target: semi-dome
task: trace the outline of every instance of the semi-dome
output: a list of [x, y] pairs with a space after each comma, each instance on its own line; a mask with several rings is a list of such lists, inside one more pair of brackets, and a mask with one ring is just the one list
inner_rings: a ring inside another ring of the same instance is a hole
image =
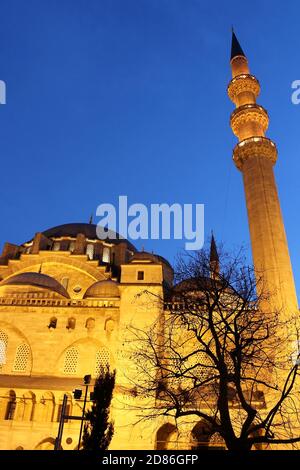
[[[45, 237], [49, 238], [68, 237], [72, 237], [76, 238], [78, 233], [84, 234], [86, 238], [98, 240], [97, 231], [97, 225], [88, 223], [69, 223], [50, 228], [42, 232]], [[127, 244], [129, 249], [135, 252], [136, 248], [127, 240], [123, 238], [116, 232], [110, 231], [109, 237], [106, 241], [109, 243], [118, 244], [124, 242]]]
[[87, 290], [84, 296], [84, 298], [90, 297], [105, 298], [120, 297], [120, 291], [119, 293], [118, 283], [110, 279], [106, 280], [98, 281], [90, 286]]
[[34, 272], [23, 272], [25, 273], [20, 273], [6, 279], [0, 282], [0, 287], [6, 285], [28, 285], [47, 289], [55, 292], [69, 299], [69, 295], [65, 288], [54, 278], [45, 274]]

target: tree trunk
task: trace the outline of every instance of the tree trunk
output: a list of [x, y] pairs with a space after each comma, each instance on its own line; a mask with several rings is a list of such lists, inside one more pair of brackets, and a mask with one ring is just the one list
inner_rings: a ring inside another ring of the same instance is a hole
[[252, 444], [248, 442], [250, 441], [244, 439], [236, 438], [236, 439], [226, 442], [227, 449], [230, 451], [237, 452], [247, 452], [251, 450], [252, 446]]

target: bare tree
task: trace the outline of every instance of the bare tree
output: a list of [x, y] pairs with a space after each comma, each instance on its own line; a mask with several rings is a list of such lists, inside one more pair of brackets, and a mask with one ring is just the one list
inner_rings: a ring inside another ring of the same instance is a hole
[[[247, 266], [241, 253], [234, 257], [224, 254], [219, 257], [213, 244], [212, 249], [185, 255], [178, 259], [175, 288], [165, 290], [164, 299], [159, 299], [149, 292], [144, 292], [150, 302], [163, 302], [162, 314], [146, 332], [131, 325], [130, 331], [134, 339], [132, 357], [139, 368], [135, 383], [137, 391], [141, 396], [151, 398], [153, 404], [145, 412], [148, 419], [158, 416], [171, 416], [177, 420], [194, 417], [204, 422], [210, 436], [218, 433], [224, 441], [228, 450], [240, 451], [271, 444], [295, 444], [300, 441], [298, 385], [298, 351], [293, 362], [288, 351], [287, 325], [281, 319], [280, 313], [265, 307], [270, 304], [270, 294], [264, 293], [263, 280], [251, 267]], [[289, 332], [292, 324], [296, 335], [296, 321], [291, 314], [289, 322]]]

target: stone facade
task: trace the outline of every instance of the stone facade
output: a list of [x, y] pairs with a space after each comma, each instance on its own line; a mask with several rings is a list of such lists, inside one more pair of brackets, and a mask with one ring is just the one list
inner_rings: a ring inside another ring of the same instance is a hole
[[[0, 383], [0, 449], [51, 449], [57, 434], [63, 395], [68, 394], [68, 415], [81, 416], [83, 402], [74, 399], [72, 389], [82, 387], [84, 375], [91, 374], [93, 378], [97, 375], [100, 366], [109, 363], [111, 368], [117, 370], [117, 380], [112, 409], [116, 429], [111, 448], [120, 449], [154, 448], [158, 423], [136, 425], [137, 415], [136, 407], [142, 408], [142, 404], [138, 404], [130, 378], [135, 369], [126, 352], [126, 329], [132, 322], [139, 327], [145, 328], [154, 321], [160, 312], [158, 307], [146, 305], [136, 294], [148, 290], [162, 297], [163, 281], [172, 283], [172, 269], [168, 262], [152, 254], [138, 253], [127, 241], [106, 243], [99, 240], [89, 232], [96, 232], [96, 227], [88, 224], [78, 224], [82, 233], [77, 233], [73, 225], [59, 226], [56, 237], [46, 233], [36, 235], [33, 240], [18, 247], [6, 243], [1, 259], [0, 273]], [[63, 449], [77, 449], [80, 421], [71, 420], [64, 425], [62, 444]]]
[[[82, 401], [74, 400], [72, 389], [83, 387], [82, 378], [89, 373], [95, 379], [101, 366], [108, 364], [118, 372], [112, 407], [112, 416], [115, 422], [115, 432], [110, 449], [139, 449], [194, 448], [208, 435], [205, 423], [186, 418], [178, 430], [174, 424], [161, 418], [145, 421], [139, 420], [144, 408], [150, 404], [137, 397], [134, 382], [136, 366], [131, 357], [127, 334], [129, 324], [144, 330], [162, 314], [162, 303], [147, 303], [141, 294], [147, 291], [162, 299], [165, 285], [173, 285], [173, 269], [166, 260], [156, 255], [137, 251], [128, 241], [118, 238], [102, 241], [97, 238], [95, 225], [89, 224], [67, 224], [36, 234], [33, 239], [19, 246], [6, 242], [0, 260], [0, 449], [53, 449], [64, 393], [68, 396], [67, 414], [80, 417], [82, 413]], [[233, 159], [243, 176], [254, 263], [257, 272], [261, 272], [265, 279], [265, 286], [272, 295], [273, 307], [286, 319], [299, 312], [287, 242], [273, 170], [277, 157], [276, 145], [265, 136], [269, 121], [267, 111], [255, 102], [260, 90], [259, 81], [249, 72], [248, 61], [236, 41], [231, 58], [232, 79], [228, 87], [229, 96], [236, 106], [231, 116], [231, 126], [239, 141], [234, 150]], [[77, 449], [80, 421], [71, 420], [65, 424], [61, 445], [63, 449]], [[223, 443], [214, 435], [216, 447], [223, 447]]]

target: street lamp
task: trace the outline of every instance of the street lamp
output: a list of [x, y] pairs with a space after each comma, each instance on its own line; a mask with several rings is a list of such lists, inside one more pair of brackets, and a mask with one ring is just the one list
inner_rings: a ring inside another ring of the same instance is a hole
[[[63, 431], [64, 424], [66, 420], [80, 420], [81, 422], [79, 437], [78, 445], [77, 449], [79, 450], [80, 446], [83, 424], [85, 420], [85, 412], [87, 399], [88, 389], [90, 385], [91, 379], [91, 375], [85, 375], [83, 379], [83, 384], [85, 387], [85, 394], [83, 408], [81, 416], [70, 416], [66, 414], [68, 395], [64, 394], [61, 412], [59, 425], [58, 434], [55, 440], [54, 450], [59, 450], [61, 447], [61, 443]], [[73, 392], [74, 399], [80, 400], [82, 395], [82, 389], [74, 389]], [[93, 400], [92, 394], [91, 392], [90, 400]]]
[[80, 400], [80, 399], [82, 395], [82, 390], [80, 389], [76, 389], [72, 391], [74, 392], [73, 393], [74, 399], [79, 400]]

